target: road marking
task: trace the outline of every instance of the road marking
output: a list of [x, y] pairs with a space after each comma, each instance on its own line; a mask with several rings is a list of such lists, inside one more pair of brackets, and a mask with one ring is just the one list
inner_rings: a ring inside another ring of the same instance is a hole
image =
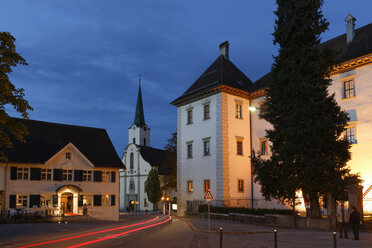
[[34, 244], [22, 246], [17, 247], [19, 248], [25, 248], [38, 246], [42, 245], [47, 244], [64, 241], [67, 240], [78, 238], [95, 234], [107, 232], [111, 231], [118, 230], [135, 226], [148, 223], [154, 221], [158, 219], [158, 217], [156, 217], [147, 221], [133, 224], [125, 226], [115, 228], [107, 229], [99, 231], [83, 234], [60, 239], [50, 241], [42, 242]]
[[108, 237], [94, 240], [86, 242], [72, 246], [67, 247], [70, 248], [75, 248], [83, 246], [90, 244], [95, 243], [109, 239], [119, 236], [120, 236], [134, 232], [145, 229], [155, 226], [157, 226], [165, 223], [169, 221], [173, 217], [169, 216], [165, 221], [160, 222], [146, 226], [131, 230], [125, 232], [112, 235]]

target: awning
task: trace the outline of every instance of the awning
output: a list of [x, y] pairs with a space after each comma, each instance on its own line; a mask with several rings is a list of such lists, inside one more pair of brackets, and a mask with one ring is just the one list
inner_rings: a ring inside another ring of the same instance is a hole
[[59, 193], [65, 191], [70, 191], [81, 192], [82, 190], [81, 188], [75, 185], [63, 185], [56, 189], [56, 192]]

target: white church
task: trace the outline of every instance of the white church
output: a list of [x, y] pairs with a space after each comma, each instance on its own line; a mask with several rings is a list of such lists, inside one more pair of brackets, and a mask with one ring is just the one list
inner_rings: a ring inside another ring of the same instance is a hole
[[[265, 90], [271, 79], [271, 73], [265, 75], [254, 83], [229, 60], [229, 43], [225, 42], [220, 45], [220, 54], [217, 58], [208, 68], [183, 94], [171, 103], [177, 107], [177, 186], [178, 214], [182, 215], [193, 202], [201, 202], [206, 191], [210, 190], [215, 199], [211, 203], [218, 206], [226, 206], [264, 208], [281, 208], [286, 207], [275, 201], [265, 201], [260, 192], [260, 186], [252, 181], [252, 170], [250, 160], [251, 151], [259, 151], [263, 158], [269, 158], [270, 153], [268, 141], [265, 137], [265, 129], [270, 128], [270, 124], [259, 118], [259, 111], [249, 111], [249, 107], [264, 110], [260, 107], [265, 100]], [[348, 163], [353, 173], [360, 173], [363, 183], [364, 213], [372, 213], [372, 177], [371, 167], [372, 161], [372, 154], [370, 150], [372, 143], [372, 114], [371, 110], [372, 82], [372, 23], [368, 25], [355, 29], [355, 18], [349, 15], [345, 19], [347, 28], [346, 33], [323, 43], [322, 45], [331, 47], [340, 52], [340, 63], [334, 66], [331, 74], [332, 84], [330, 88], [330, 93], [334, 92], [338, 104], [349, 113], [350, 121], [345, 133], [352, 144], [352, 160]]]
[[141, 87], [141, 83], [139, 86], [134, 123], [128, 128], [128, 144], [124, 151], [122, 161], [126, 166], [126, 170], [120, 170], [120, 207], [121, 211], [152, 211], [154, 208], [153, 204], [149, 201], [145, 189], [145, 184], [148, 174], [152, 167], [159, 167], [165, 159], [165, 151], [160, 149], [154, 148], [150, 146], [150, 129], [146, 124], [144, 114]]

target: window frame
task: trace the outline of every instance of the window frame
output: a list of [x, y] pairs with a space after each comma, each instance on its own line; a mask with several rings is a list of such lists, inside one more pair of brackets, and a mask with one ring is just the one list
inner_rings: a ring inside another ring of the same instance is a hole
[[236, 154], [240, 156], [244, 156], [243, 153], [244, 155], [243, 150], [243, 140], [241, 139], [237, 139], [236, 142], [236, 147], [237, 151], [236, 149], [237, 153]]
[[189, 125], [193, 124], [193, 109], [191, 108], [189, 109], [187, 109], [187, 125]]
[[[346, 139], [351, 143], [349, 144], [355, 145], [353, 144], [358, 144], [357, 139], [357, 133], [356, 122], [349, 122], [345, 128], [345, 135]], [[349, 135], [349, 129], [350, 131], [350, 133], [352, 129], [353, 132], [351, 136], [351, 133]], [[353, 140], [350, 140], [350, 137], [353, 137]]]
[[27, 208], [28, 206], [29, 200], [29, 196], [27, 195], [16, 195], [16, 208]]
[[241, 119], [239, 120], [243, 119], [243, 103], [241, 102], [235, 101], [235, 118], [237, 119]]
[[83, 181], [93, 181], [93, 172], [88, 170], [83, 170]]
[[[260, 148], [259, 146], [260, 155], [268, 155], [268, 142], [267, 138], [260, 138], [259, 141]], [[263, 147], [263, 145], [265, 145], [264, 150], [262, 149]]]
[[187, 142], [186, 145], [187, 149], [187, 153], [186, 155], [187, 159], [192, 159], [193, 157], [193, 142]]
[[210, 186], [210, 179], [205, 179], [203, 184], [204, 186], [203, 185], [204, 191], [205, 192], [210, 191], [211, 187]]
[[17, 167], [17, 180], [29, 180], [30, 178], [30, 168], [28, 167]]
[[237, 189], [238, 193], [244, 193], [244, 179], [238, 179], [237, 182]]
[[210, 105], [211, 104], [207, 103], [203, 105], [203, 118], [204, 116], [203, 120], [207, 120], [210, 119]]
[[194, 189], [193, 188], [193, 181], [192, 180], [188, 180], [187, 183], [187, 192], [189, 193], [193, 193]]
[[41, 168], [41, 180], [44, 181], [52, 181], [53, 177], [52, 179], [53, 175], [53, 170], [51, 169], [45, 168]]
[[[211, 155], [210, 150], [210, 138], [204, 138], [203, 141], [203, 156], [209, 156]], [[208, 147], [206, 146], [208, 143]]]
[[353, 78], [349, 78], [342, 81], [343, 87], [343, 99], [348, 99], [352, 98], [356, 96], [355, 89], [355, 81], [354, 76]]
[[73, 181], [73, 170], [71, 169], [72, 170], [68, 169], [63, 169], [62, 174], [63, 176], [62, 177], [63, 181]]

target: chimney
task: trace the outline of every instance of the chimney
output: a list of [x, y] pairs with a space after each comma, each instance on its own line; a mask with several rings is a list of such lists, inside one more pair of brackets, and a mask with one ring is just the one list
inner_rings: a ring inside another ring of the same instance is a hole
[[224, 56], [225, 58], [225, 59], [229, 60], [229, 43], [230, 42], [226, 41], [224, 42], [219, 45], [220, 51], [220, 55]]
[[356, 19], [350, 14], [348, 14], [345, 19], [347, 31], [346, 29], [346, 39], [347, 43], [349, 43], [354, 39], [355, 35], [355, 23]]

